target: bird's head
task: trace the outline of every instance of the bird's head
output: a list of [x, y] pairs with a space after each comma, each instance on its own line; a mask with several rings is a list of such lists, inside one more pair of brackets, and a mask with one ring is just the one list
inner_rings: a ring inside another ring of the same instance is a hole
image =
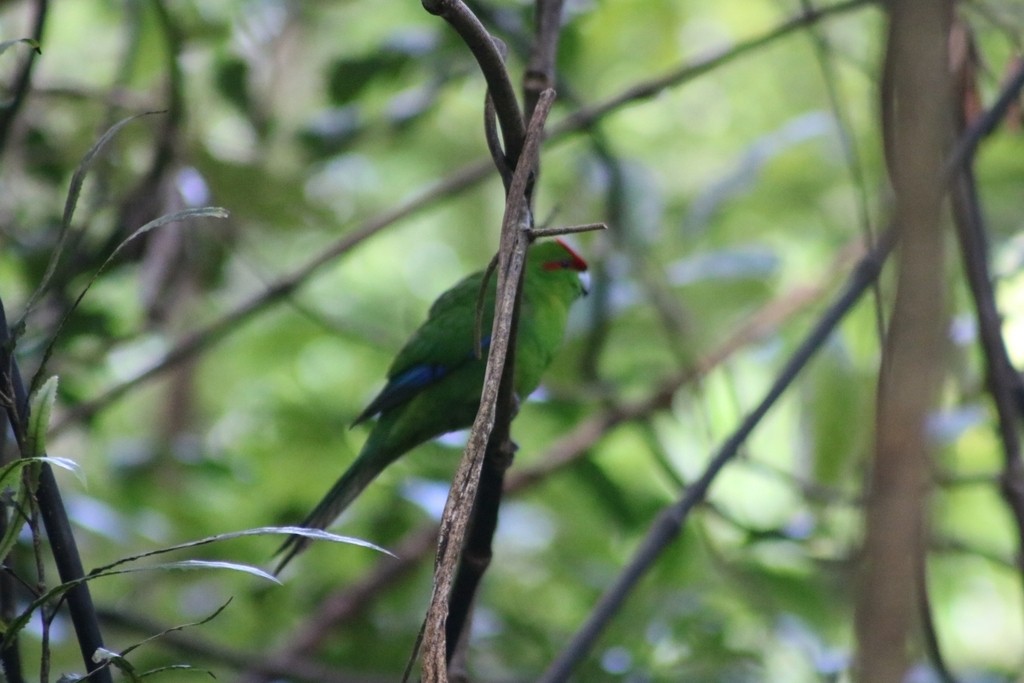
[[580, 276], [588, 270], [588, 263], [565, 242], [559, 239], [534, 244], [528, 253], [528, 266], [537, 270], [540, 274], [537, 279], [551, 281], [564, 281], [568, 292], [576, 291], [572, 298], [587, 293], [587, 282], [583, 281]]
[[531, 254], [544, 270], [552, 271], [559, 270], [568, 270], [580, 272], [588, 271], [588, 265], [585, 260], [566, 243], [560, 239], [556, 239], [550, 242], [545, 242], [535, 245]]

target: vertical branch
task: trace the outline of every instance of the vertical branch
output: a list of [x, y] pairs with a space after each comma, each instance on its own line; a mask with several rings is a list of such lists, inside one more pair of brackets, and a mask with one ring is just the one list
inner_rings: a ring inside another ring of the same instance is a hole
[[556, 88], [556, 64], [558, 44], [560, 35], [563, 0], [536, 0], [535, 11], [536, 39], [524, 77], [524, 95], [526, 118], [531, 118], [540, 96], [546, 89]]
[[885, 69], [887, 86], [882, 93], [887, 157], [896, 197], [895, 218], [901, 241], [896, 299], [883, 353], [878, 390], [875, 453], [867, 501], [863, 572], [856, 608], [858, 680], [874, 683], [898, 683], [907, 671], [908, 640], [916, 603], [915, 593], [922, 588], [915, 579], [923, 551], [924, 515], [928, 476], [928, 419], [934, 409], [942, 376], [946, 316], [943, 293], [945, 289], [943, 236], [940, 229], [940, 208], [944, 191], [943, 162], [951, 130], [948, 69], [948, 42], [953, 3], [916, 0], [896, 0], [892, 3]]
[[455, 577], [455, 572], [477, 494], [481, 468], [498, 416], [499, 395], [503, 393], [508, 400], [502, 402], [504, 423], [510, 417], [511, 377], [506, 368], [526, 251], [528, 245], [529, 211], [527, 192], [536, 164], [546, 118], [554, 99], [554, 91], [547, 91], [540, 101], [531, 121], [523, 151], [516, 168], [507, 198], [502, 230], [497, 287], [497, 301], [480, 408], [471, 430], [466, 450], [455, 477], [442, 517], [434, 579], [434, 587], [424, 626], [423, 644], [424, 648], [423, 677], [428, 682], [447, 681], [446, 623], [448, 616], [448, 603]]
[[[11, 623], [16, 617], [19, 610], [18, 585], [15, 577], [11, 571], [0, 571], [0, 618], [5, 623]], [[4, 679], [10, 683], [24, 683], [18, 636], [14, 636], [7, 647], [0, 651], [0, 665]], [[9, 403], [13, 402], [13, 383], [6, 379], [12, 375], [12, 365], [6, 352], [0, 349], [0, 400], [5, 411], [10, 411]], [[11, 422], [10, 413], [6, 412], [0, 422], [0, 464], [6, 466], [15, 456], [16, 448], [8, 449], [8, 438], [14, 434], [14, 430], [6, 427]], [[0, 507], [0, 537], [5, 536], [10, 526], [20, 524], [17, 511], [7, 504]], [[0, 323], [4, 322], [2, 301], [0, 301]], [[5, 324], [0, 336], [4, 335], [6, 328]], [[6, 558], [0, 558], [6, 564]]]
[[[472, 51], [488, 83], [487, 138], [490, 151], [507, 188], [498, 262], [497, 300], [481, 405], [442, 517], [432, 599], [423, 627], [424, 678], [429, 681], [445, 681], [458, 643], [463, 642], [475, 591], [491, 557], [491, 542], [496, 525], [504, 478], [514, 451], [509, 428], [516, 409], [513, 387], [514, 354], [523, 265], [532, 227], [532, 191], [538, 170], [539, 147], [544, 135], [544, 124], [554, 100], [554, 91], [546, 86], [552, 82], [562, 0], [538, 3], [538, 42], [526, 88], [529, 101], [530, 125], [524, 133], [521, 112], [495, 41], [461, 0], [423, 0], [424, 8], [449, 22]], [[490, 125], [493, 110], [501, 127], [504, 150], [499, 149], [496, 135]]]
[[[64, 583], [77, 582], [66, 594], [69, 613], [76, 633], [85, 668], [98, 683], [109, 683], [113, 680], [105, 662], [101, 663], [93, 660], [94, 653], [104, 645], [88, 584], [83, 580], [85, 573], [70, 524], [52, 468], [45, 462], [40, 464], [38, 488], [35, 493], [60, 578]], [[18, 441], [22, 446], [25, 426], [29, 417], [29, 399], [17, 365], [13, 357], [13, 344], [3, 307], [0, 301], [0, 384], [4, 397], [7, 419]]]
[[[513, 388], [515, 360], [514, 353], [518, 327], [518, 304], [514, 309], [509, 342], [509, 350], [501, 382], [495, 424], [487, 446], [465, 547], [450, 597], [448, 621], [446, 625], [446, 652], [449, 668], [454, 671], [457, 667], [453, 665], [457, 650], [463, 650], [466, 643], [471, 610], [480, 581], [492, 558], [492, 540], [497, 527], [499, 510], [503, 494], [505, 473], [512, 463], [515, 447], [510, 435], [510, 425], [517, 409]], [[527, 134], [542, 140], [544, 123], [553, 101], [553, 91], [549, 88], [555, 79], [555, 60], [559, 35], [562, 0], [538, 0], [536, 8], [537, 36], [524, 82], [524, 96], [531, 123]], [[532, 228], [532, 186], [539, 172], [539, 158], [527, 158], [524, 170], [529, 172], [522, 198], [523, 227]], [[509, 186], [508, 201], [519, 201], [514, 190]], [[539, 106], [543, 109], [540, 119], [533, 118]], [[495, 154], [492, 148], [492, 155], [497, 161], [508, 156]], [[507, 241], [502, 247], [500, 254], [507, 254]]]
[[[988, 262], [989, 256], [986, 227], [971, 163], [965, 163], [953, 181], [952, 200], [955, 227], [966, 277], [974, 303], [978, 325], [980, 342], [986, 365], [986, 384], [997, 413], [999, 434], [1003, 450], [1002, 494], [1010, 510], [1017, 528], [1018, 558], [1024, 557], [1024, 464], [1022, 460], [1020, 436], [1020, 416], [1017, 397], [1022, 390], [1021, 378], [1012, 364], [1002, 333], [1002, 318], [998, 309]], [[1024, 69], [1023, 63], [1011, 83], [1019, 86], [1010, 92], [1018, 92]]]

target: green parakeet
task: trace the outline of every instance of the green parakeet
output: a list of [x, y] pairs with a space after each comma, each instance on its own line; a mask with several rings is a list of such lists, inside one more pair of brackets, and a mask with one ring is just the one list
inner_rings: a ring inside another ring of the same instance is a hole
[[[468, 275], [434, 302], [425, 321], [412, 335], [389, 367], [386, 385], [355, 420], [354, 425], [379, 416], [357, 458], [300, 525], [307, 528], [323, 529], [330, 525], [382, 470], [409, 450], [439, 435], [470, 427], [479, 408], [496, 296], [496, 275], [490, 276], [483, 304], [482, 357], [475, 353], [475, 318], [483, 271]], [[585, 261], [561, 240], [532, 244], [527, 253], [516, 346], [514, 387], [516, 395], [522, 399], [534, 391], [561, 343], [571, 303], [585, 292], [579, 273], [588, 269]], [[307, 545], [308, 539], [292, 535], [278, 552], [285, 553], [277, 568], [278, 572]]]

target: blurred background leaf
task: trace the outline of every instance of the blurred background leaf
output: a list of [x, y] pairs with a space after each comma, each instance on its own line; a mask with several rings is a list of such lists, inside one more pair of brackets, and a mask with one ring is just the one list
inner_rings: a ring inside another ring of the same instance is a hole
[[[483, 81], [458, 37], [417, 3], [375, 2], [79, 0], [52, 4], [29, 95], [0, 156], [0, 296], [14, 319], [39, 283], [57, 242], [64, 202], [75, 166], [106, 129], [125, 116], [162, 109], [122, 130], [86, 179], [65, 253], [16, 350], [22, 367], [33, 372], [65, 311], [117, 244], [150, 219], [189, 208], [223, 205], [232, 217], [149, 232], [113, 261], [60, 333], [48, 372], [61, 378], [49, 454], [78, 462], [87, 483], [58, 471], [88, 566], [231, 530], [295, 523], [357, 453], [367, 429], [347, 426], [379, 388], [391, 357], [440, 291], [489, 260], [496, 245], [503, 200], [497, 175], [471, 171], [487, 157], [482, 130]], [[520, 448], [511, 476], [552, 466], [563, 438], [580, 438], [575, 457], [508, 499], [474, 624], [468, 660], [474, 680], [528, 680], [537, 677], [632, 553], [653, 516], [700, 473], [710, 454], [760, 396], [855, 262], [866, 219], [880, 223], [889, 203], [878, 137], [876, 87], [885, 18], [878, 6], [857, 3], [713, 68], [612, 109], [586, 128], [554, 136], [544, 149], [536, 215], [552, 225], [608, 220], [610, 231], [574, 240], [592, 266], [592, 294], [575, 307], [563, 353], [512, 428]], [[849, 677], [853, 585], [879, 348], [875, 302], [868, 298], [846, 319], [819, 358], [762, 425], [601, 640], [579, 680], [832, 681]], [[334, 529], [396, 551], [399, 564], [364, 549], [321, 543], [300, 558], [275, 587], [234, 572], [163, 572], [111, 577], [93, 583], [114, 651], [177, 624], [201, 620], [234, 598], [213, 621], [159, 638], [129, 656], [137, 671], [184, 662], [239, 680], [397, 679], [415, 639], [429, 594], [432, 547], [422, 530], [435, 522], [462, 443], [458, 435], [422, 447], [384, 473]], [[953, 281], [955, 359], [945, 393], [929, 573], [935, 617], [947, 659], [963, 681], [1014, 680], [1024, 660], [1024, 620], [1013, 530], [998, 494], [999, 453], [962, 282]], [[554, 126], [574, 112], [764, 35], [802, 11], [798, 1], [609, 0], [566, 5]], [[977, 170], [986, 208], [1008, 343], [1017, 362], [1024, 362], [1021, 183], [1024, 139], [1009, 122], [986, 144]], [[1015, 0], [963, 4], [981, 56], [980, 89], [987, 102], [1024, 37], [1024, 16]], [[534, 30], [529, 2], [470, 3], [507, 47], [513, 79], [520, 80]], [[242, 538], [167, 558], [269, 566], [275, 538]], [[106, 402], [105, 392], [138, 376], [191, 336], [227, 319], [225, 329], [182, 362]], [[0, 41], [30, 35], [34, 3], [23, 0], [0, 5]], [[694, 367], [701, 369], [646, 411], [622, 422], [599, 420], [650, 397]], [[54, 630], [55, 671], [77, 670], [68, 629]], [[6, 101], [26, 47], [0, 55], [0, 88]], [[423, 196], [420, 206], [393, 222], [379, 218]], [[468, 178], [448, 193], [436, 189], [457, 172]], [[877, 294], [886, 309], [892, 286], [886, 273]], [[309, 267], [295, 288], [271, 288]], [[252, 316], [227, 317], [254, 300]]]

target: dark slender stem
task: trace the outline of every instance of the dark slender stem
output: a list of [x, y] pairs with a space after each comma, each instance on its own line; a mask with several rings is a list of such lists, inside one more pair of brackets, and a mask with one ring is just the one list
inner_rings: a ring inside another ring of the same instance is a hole
[[[498, 453], [504, 444], [499, 443], [488, 447], [480, 477], [479, 489], [465, 548], [453, 587], [449, 605], [449, 616], [446, 625], [446, 654], [450, 667], [458, 646], [463, 643], [476, 593], [483, 575], [489, 566], [492, 558], [492, 539], [497, 526], [499, 510], [503, 495], [505, 474], [512, 461], [512, 454]], [[500, 422], [496, 421], [495, 430], [492, 434], [492, 444], [498, 434]]]
[[[81, 580], [85, 574], [75, 540], [52, 468], [46, 462], [39, 466], [39, 482], [36, 495], [40, 512], [61, 581], [66, 583], [77, 582], [65, 595], [69, 612], [77, 637], [85, 668], [99, 683], [111, 683], [110, 669], [104, 664], [93, 661], [93, 654], [104, 645], [87, 582]], [[29, 417], [29, 399], [17, 364], [13, 358], [13, 347], [3, 306], [0, 300], [0, 367], [5, 375], [2, 385], [9, 388], [13, 400], [6, 413], [16, 436], [23, 433]]]
[[496, 111], [489, 90], [485, 98], [484, 117], [484, 124], [485, 138], [491, 158], [502, 180], [506, 192], [510, 186], [513, 172], [500, 141], [496, 123]]
[[[18, 605], [17, 601], [16, 582], [10, 572], [6, 569], [0, 573], [0, 615], [5, 623], [9, 623], [16, 617]], [[9, 646], [0, 651], [0, 665], [2, 665], [3, 679], [9, 683], [23, 683], [24, 679], [22, 669], [19, 644], [19, 640], [15, 637]], [[8, 512], [5, 508], [0, 526], [0, 537], [5, 533], [10, 522], [8, 518]]]
[[[18, 75], [12, 97], [6, 107], [0, 108], [0, 155], [6, 147], [8, 137], [14, 121], [24, 103], [30, 88], [32, 73], [38, 54], [38, 50], [31, 50], [27, 56]], [[49, 0], [37, 0], [33, 31], [33, 38], [37, 44], [41, 44], [46, 23], [49, 5]]]
[[561, 17], [564, 0], [536, 0], [535, 13], [536, 36], [534, 45], [524, 77], [524, 100], [527, 119], [531, 117], [540, 95], [544, 90], [556, 87], [556, 64], [557, 52], [561, 30]]
[[919, 553], [917, 559], [918, 609], [921, 622], [925, 650], [935, 672], [941, 683], [957, 683], [957, 679], [950, 671], [943, 655], [933, 614], [928, 586], [927, 569], [924, 553]]
[[494, 39], [470, 9], [461, 0], [422, 0], [423, 7], [429, 12], [444, 19], [455, 29], [474, 55], [483, 74], [501, 126], [505, 149], [505, 155], [512, 167], [516, 165], [524, 144], [525, 128], [521, 111], [500, 51]]
[[445, 680], [447, 670], [446, 623], [449, 613], [449, 601], [470, 520], [478, 494], [480, 473], [486, 454], [493, 446], [507, 441], [509, 423], [512, 413], [512, 374], [515, 325], [528, 239], [526, 228], [530, 226], [529, 195], [533, 173], [537, 163], [544, 124], [555, 96], [553, 91], [546, 91], [539, 101], [529, 128], [522, 154], [516, 167], [507, 197], [502, 226], [495, 315], [480, 407], [472, 428], [466, 450], [457, 472], [442, 516], [434, 578], [434, 587], [423, 630], [423, 677], [428, 682]]
[[1012, 363], [1002, 332], [1002, 319], [996, 303], [988, 261], [987, 232], [972, 169], [966, 166], [955, 181], [952, 194], [954, 219], [967, 281], [972, 294], [978, 323], [980, 345], [985, 359], [987, 388], [996, 410], [999, 434], [1002, 445], [1004, 463], [1001, 479], [1001, 493], [1014, 521], [1017, 533], [1018, 557], [1024, 557], [1024, 470], [1019, 432], [1021, 416], [1019, 411], [1018, 398], [1022, 392], [1021, 378]]
[[1024, 412], [1024, 385], [1010, 358], [1002, 332], [1002, 320], [995, 298], [990, 270], [986, 227], [973, 171], [974, 155], [981, 140], [993, 131], [1024, 88], [1024, 61], [1006, 84], [993, 106], [978, 120], [972, 121], [955, 146], [949, 169], [959, 169], [953, 182], [952, 199], [954, 220], [966, 276], [974, 301], [979, 330], [980, 344], [985, 358], [987, 387], [996, 409], [1000, 437], [1003, 449], [1004, 465], [1000, 480], [1001, 492], [1017, 527], [1018, 570], [1023, 570], [1021, 559], [1024, 548], [1024, 462], [1022, 458], [1019, 428]]

